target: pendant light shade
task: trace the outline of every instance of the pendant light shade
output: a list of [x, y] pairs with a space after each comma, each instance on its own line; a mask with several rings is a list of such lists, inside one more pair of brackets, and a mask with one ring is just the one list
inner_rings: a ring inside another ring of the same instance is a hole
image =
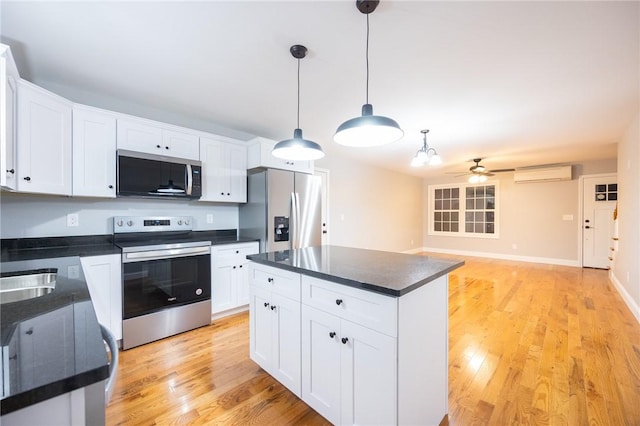
[[378, 146], [394, 142], [403, 137], [404, 133], [396, 121], [388, 117], [373, 115], [373, 107], [369, 102], [368, 92], [369, 80], [369, 14], [373, 12], [379, 3], [379, 0], [356, 0], [356, 6], [360, 12], [366, 15], [367, 30], [366, 35], [366, 102], [363, 106], [361, 116], [346, 121], [338, 127], [334, 136], [334, 141], [339, 144], [347, 146], [358, 147], [365, 147]]
[[318, 143], [303, 138], [302, 131], [299, 124], [300, 112], [300, 60], [306, 56], [307, 48], [301, 45], [295, 45], [290, 48], [291, 55], [298, 60], [298, 74], [297, 97], [297, 128], [294, 129], [293, 138], [281, 141], [276, 144], [272, 150], [272, 155], [278, 158], [295, 161], [307, 161], [320, 159], [325, 155], [321, 147]]

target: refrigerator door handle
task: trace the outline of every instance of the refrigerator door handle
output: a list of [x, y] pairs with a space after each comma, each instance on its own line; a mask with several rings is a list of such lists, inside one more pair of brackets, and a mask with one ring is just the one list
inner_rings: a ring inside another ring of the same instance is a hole
[[296, 244], [295, 248], [297, 249], [301, 248], [302, 229], [302, 225], [300, 207], [300, 198], [299, 193], [295, 192], [296, 206], [296, 224], [295, 233], [296, 237], [295, 244]]
[[290, 237], [290, 244], [289, 242], [290, 249], [296, 249], [296, 234], [298, 225], [297, 221], [296, 212], [296, 193], [292, 192], [291, 194], [290, 215], [289, 233]]

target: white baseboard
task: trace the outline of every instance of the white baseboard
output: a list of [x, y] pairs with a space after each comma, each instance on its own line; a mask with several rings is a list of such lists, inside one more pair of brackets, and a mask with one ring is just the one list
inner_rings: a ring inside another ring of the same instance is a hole
[[418, 254], [424, 251], [425, 250], [421, 247], [417, 248], [403, 251], [400, 253], [411, 254]]
[[629, 294], [625, 288], [615, 275], [611, 269], [609, 272], [609, 277], [614, 286], [617, 290], [632, 313], [635, 317], [640, 324], [640, 307], [633, 299]]
[[497, 259], [519, 261], [533, 263], [539, 263], [556, 265], [577, 267], [581, 266], [579, 260], [574, 260], [525, 256], [512, 255], [495, 253], [479, 252], [445, 249], [429, 247], [422, 247], [419, 251], [459, 255]]

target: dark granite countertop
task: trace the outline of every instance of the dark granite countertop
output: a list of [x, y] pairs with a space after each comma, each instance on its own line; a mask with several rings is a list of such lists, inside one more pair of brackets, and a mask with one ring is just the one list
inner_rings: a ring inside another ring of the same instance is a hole
[[107, 356], [99, 326], [84, 277], [79, 256], [24, 260], [2, 263], [2, 275], [6, 276], [16, 272], [46, 269], [58, 271], [54, 290], [48, 294], [30, 299], [1, 304], [0, 318], [2, 361], [2, 379], [0, 407], [3, 415], [39, 402], [106, 379], [109, 375]]
[[335, 246], [318, 246], [299, 249], [248, 255], [248, 259], [258, 263], [275, 267], [362, 289], [392, 296], [399, 297], [428, 283], [464, 265], [464, 261], [428, 257], [424, 256]]

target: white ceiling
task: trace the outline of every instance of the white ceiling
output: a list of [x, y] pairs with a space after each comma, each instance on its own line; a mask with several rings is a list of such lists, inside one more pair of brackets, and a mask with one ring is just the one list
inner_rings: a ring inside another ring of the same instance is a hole
[[[113, 98], [182, 116], [211, 122], [243, 132], [279, 140], [290, 138], [296, 123], [296, 63], [288, 51], [291, 44], [304, 44], [310, 52], [301, 63], [301, 127], [306, 137], [321, 144], [328, 155], [357, 156], [367, 162], [419, 176], [433, 176], [470, 167], [469, 159], [481, 156], [489, 169], [614, 158], [618, 142], [639, 108], [640, 2], [523, 2], [519, 1], [481, 2], [382, 1], [371, 17], [369, 98], [375, 113], [396, 119], [406, 133], [403, 139], [391, 145], [366, 150], [336, 146], [331, 139], [339, 123], [359, 115], [365, 96], [365, 18], [351, 1], [71, 2], [1, 2], [2, 41], [11, 46], [22, 77], [42, 85], [73, 87], [77, 92]], [[411, 169], [408, 164], [421, 144], [421, 129], [430, 129], [428, 143], [440, 152], [445, 164], [435, 169]]]

